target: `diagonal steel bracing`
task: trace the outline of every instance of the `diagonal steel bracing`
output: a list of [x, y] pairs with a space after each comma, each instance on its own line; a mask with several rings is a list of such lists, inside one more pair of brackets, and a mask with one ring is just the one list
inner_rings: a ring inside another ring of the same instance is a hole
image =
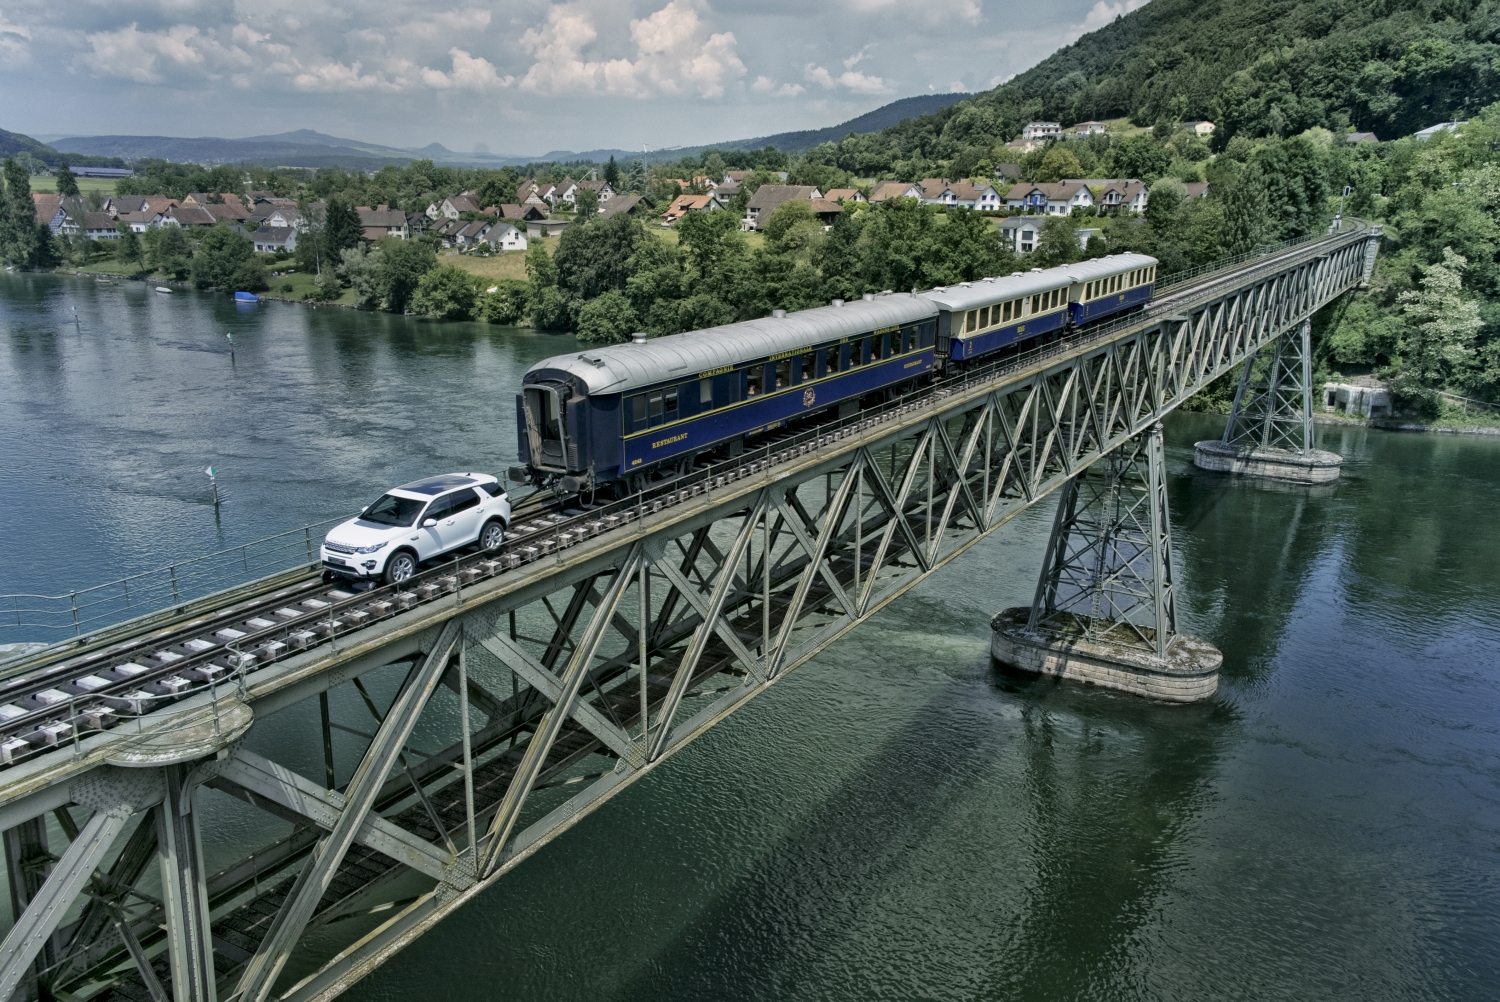
[[[257, 718], [298, 713], [309, 744], [296, 755], [228, 741], [181, 765], [141, 770], [144, 779], [174, 793], [133, 799], [121, 822], [91, 798], [94, 812], [48, 874], [39, 871], [0, 971], [22, 985], [47, 943], [57, 952], [42, 965], [64, 991], [88, 984], [95, 998], [330, 999], [621, 790], [1027, 507], [1089, 474], [1104, 456], [1152, 430], [1164, 414], [1363, 279], [1367, 241], [1358, 235], [1333, 239], [1204, 282], [1100, 339], [1067, 345], [999, 370], [950, 379], [923, 395], [642, 506], [610, 531], [578, 535], [533, 562], [453, 591], [245, 678], [242, 700]], [[235, 796], [291, 823], [291, 831], [216, 874], [203, 874], [190, 846], [221, 793]], [[160, 900], [140, 885], [159, 833], [174, 846], [179, 900]], [[1142, 623], [1141, 636], [1170, 632], [1170, 582], [1119, 578], [1120, 594], [1151, 591], [1167, 622]], [[40, 785], [29, 816], [0, 790], [0, 808], [25, 821], [69, 802]], [[88, 886], [101, 900], [60, 928], [47, 903], [72, 902]], [[117, 853], [111, 848], [133, 812], [150, 808], [177, 825], [145, 824]], [[104, 766], [86, 744], [56, 768], [67, 778]], [[358, 768], [334, 770], [334, 737], [358, 744]], [[1165, 530], [1144, 520], [1141, 538], [1165, 540]], [[311, 777], [286, 763], [318, 763]]]

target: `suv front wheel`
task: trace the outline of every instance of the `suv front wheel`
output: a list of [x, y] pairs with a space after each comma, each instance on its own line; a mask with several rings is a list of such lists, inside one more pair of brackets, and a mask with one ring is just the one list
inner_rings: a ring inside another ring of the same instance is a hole
[[499, 520], [491, 520], [485, 524], [481, 532], [479, 541], [481, 550], [496, 550], [504, 540], [505, 530], [504, 523]]
[[389, 558], [384, 573], [386, 583], [397, 583], [407, 580], [415, 574], [417, 567], [416, 557], [408, 551], [402, 550], [394, 554]]

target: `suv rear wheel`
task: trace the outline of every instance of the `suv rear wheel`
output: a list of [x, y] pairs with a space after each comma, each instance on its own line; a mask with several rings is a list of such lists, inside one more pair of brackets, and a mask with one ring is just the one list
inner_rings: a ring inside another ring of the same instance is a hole
[[481, 532], [479, 542], [482, 550], [496, 550], [504, 540], [505, 528], [503, 521], [496, 519], [486, 523]]
[[398, 583], [408, 579], [416, 573], [417, 563], [415, 556], [408, 551], [402, 550], [392, 555], [387, 562], [384, 573], [385, 583]]

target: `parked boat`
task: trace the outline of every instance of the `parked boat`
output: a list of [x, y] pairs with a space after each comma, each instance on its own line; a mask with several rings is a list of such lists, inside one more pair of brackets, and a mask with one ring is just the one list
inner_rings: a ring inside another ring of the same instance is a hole
[[242, 291], [238, 291], [234, 295], [235, 302], [258, 302], [258, 296], [254, 293]]
[[169, 287], [163, 286], [158, 286], [154, 288], [156, 292], [161, 293], [169, 294], [173, 291]]

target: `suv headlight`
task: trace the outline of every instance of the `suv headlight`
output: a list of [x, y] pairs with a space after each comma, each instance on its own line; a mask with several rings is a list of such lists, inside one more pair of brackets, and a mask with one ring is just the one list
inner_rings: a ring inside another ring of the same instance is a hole
[[367, 554], [376, 552], [386, 546], [388, 542], [382, 542], [368, 546], [356, 548], [356, 552], [362, 554]]

